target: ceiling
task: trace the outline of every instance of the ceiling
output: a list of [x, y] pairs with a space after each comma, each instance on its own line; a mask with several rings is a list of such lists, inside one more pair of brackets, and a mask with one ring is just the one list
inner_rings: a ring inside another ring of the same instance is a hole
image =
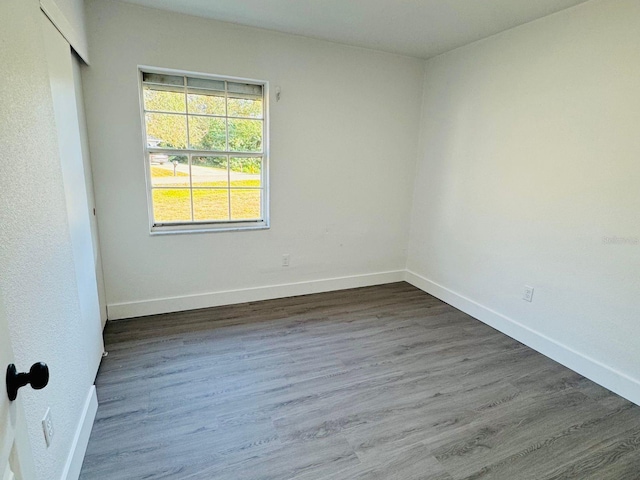
[[583, 0], [125, 0], [131, 3], [256, 27], [423, 58], [428, 58], [519, 25], [587, 1]]

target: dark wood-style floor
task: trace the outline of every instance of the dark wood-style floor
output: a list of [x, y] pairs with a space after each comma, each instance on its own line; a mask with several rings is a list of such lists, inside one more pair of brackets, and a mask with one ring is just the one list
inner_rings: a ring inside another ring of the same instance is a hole
[[640, 479], [640, 408], [472, 318], [405, 283], [179, 313], [109, 323], [105, 333], [108, 352], [96, 381], [100, 405], [80, 478], [85, 480], [148, 479], [294, 479], [307, 480], [352, 479], [518, 479]]

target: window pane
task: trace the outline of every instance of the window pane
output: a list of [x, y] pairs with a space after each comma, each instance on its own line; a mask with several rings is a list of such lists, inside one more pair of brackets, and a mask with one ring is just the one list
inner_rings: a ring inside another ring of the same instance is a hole
[[228, 187], [228, 181], [227, 158], [218, 156], [192, 156], [192, 179], [194, 187]]
[[149, 156], [152, 187], [167, 187], [171, 186], [184, 187], [190, 187], [189, 176], [188, 160], [187, 156], [174, 156], [161, 153], [151, 153]]
[[201, 114], [219, 115], [224, 116], [225, 114], [225, 100], [224, 95], [212, 94], [202, 94], [188, 93], [188, 105], [190, 113]]
[[261, 187], [261, 177], [262, 159], [253, 157], [244, 158], [238, 157], [230, 157], [230, 167], [231, 171], [230, 175], [231, 179], [231, 186], [238, 187]]
[[262, 151], [262, 128], [263, 122], [259, 120], [228, 119], [229, 131], [229, 151], [246, 152], [258, 152]]
[[225, 82], [222, 80], [205, 79], [201, 78], [187, 77], [187, 85], [190, 87], [200, 88], [201, 89], [216, 90], [224, 92], [225, 90]]
[[175, 73], [142, 73], [142, 99], [148, 151], [147, 159], [151, 182], [152, 215], [157, 226], [179, 223], [188, 224], [192, 222], [218, 224], [241, 221], [262, 221], [264, 196], [267, 192], [263, 181], [266, 104], [263, 85], [223, 79], [196, 74], [192, 77]]
[[168, 85], [180, 86], [184, 85], [184, 77], [182, 76], [171, 75], [163, 74], [147, 73], [143, 73], [143, 82], [147, 82], [159, 84]]
[[231, 189], [231, 220], [260, 219], [261, 213], [261, 190], [257, 189]]
[[147, 144], [151, 147], [162, 147], [182, 149], [186, 148], [186, 115], [168, 114], [145, 113], [147, 136]]
[[193, 189], [194, 209], [194, 218], [196, 221], [217, 220], [229, 220], [229, 198], [227, 189]]
[[185, 98], [184, 92], [171, 91], [163, 90], [159, 90], [145, 86], [144, 91], [144, 106], [145, 110], [164, 111], [173, 112], [186, 113]]
[[262, 99], [248, 98], [228, 98], [228, 116], [243, 117], [262, 118], [263, 114]]
[[226, 133], [225, 120], [219, 118], [205, 117], [189, 116], [189, 126], [190, 146], [192, 149], [209, 150], [226, 150]]
[[251, 84], [247, 84], [232, 82], [228, 82], [228, 92], [233, 93], [239, 93], [247, 95], [252, 95], [257, 97], [261, 97], [263, 89], [261, 85]]
[[152, 189], [153, 199], [153, 203], [154, 219], [155, 223], [179, 222], [184, 221], [191, 221], [191, 194], [189, 189]]

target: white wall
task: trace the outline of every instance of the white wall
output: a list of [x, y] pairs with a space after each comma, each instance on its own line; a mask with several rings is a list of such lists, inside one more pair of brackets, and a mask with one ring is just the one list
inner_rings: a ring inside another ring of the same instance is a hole
[[[0, 226], [0, 287], [9, 324], [16, 363], [21, 370], [28, 369], [33, 362], [42, 361], [49, 365], [51, 374], [49, 385], [43, 390], [21, 389], [36, 464], [38, 479], [57, 479], [61, 477], [72, 449], [84, 405], [93, 383], [101, 353], [100, 324], [88, 325], [83, 322], [78, 294], [58, 146], [52, 99], [43, 40], [40, 30], [40, 12], [37, 0], [5, 0], [1, 4], [3, 22], [0, 31], [0, 109], [0, 148], [3, 160], [0, 164]], [[40, 421], [50, 406], [56, 434], [50, 448], [46, 448]]]
[[[427, 61], [420, 149], [411, 226], [408, 269], [420, 276], [408, 276], [413, 282], [434, 293], [632, 399], [640, 403], [640, 215], [640, 3], [636, 0], [595, 0]], [[521, 299], [524, 284], [536, 287], [532, 304]], [[604, 237], [626, 238], [626, 244], [610, 244]]]
[[[417, 148], [417, 137], [424, 62], [416, 59], [160, 11], [117, 2], [91, 1], [86, 4], [92, 64], [83, 74], [109, 318], [202, 306], [294, 292], [290, 289], [252, 291], [234, 297], [214, 295], [218, 292], [401, 270], [405, 267], [412, 180]], [[271, 101], [271, 229], [265, 231], [149, 236], [137, 72], [138, 64], [267, 80], [282, 89], [281, 102]], [[314, 288], [337, 288], [368, 282], [401, 279], [400, 274], [360, 278], [304, 287], [295, 294]], [[289, 252], [292, 266], [283, 269], [280, 256]]]

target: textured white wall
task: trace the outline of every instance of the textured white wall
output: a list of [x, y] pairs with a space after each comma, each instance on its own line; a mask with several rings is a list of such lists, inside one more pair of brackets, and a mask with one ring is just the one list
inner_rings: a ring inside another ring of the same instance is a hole
[[[610, 368], [639, 385], [640, 291], [640, 3], [636, 0], [597, 0], [559, 13], [427, 61], [420, 154], [416, 178], [408, 263], [408, 269]], [[532, 304], [521, 300], [523, 285], [536, 287]]]
[[[17, 365], [24, 371], [37, 361], [44, 361], [50, 366], [51, 378], [46, 390], [37, 391], [26, 388], [21, 390], [39, 479], [59, 479], [70, 450], [85, 399], [93, 382], [101, 352], [100, 325], [84, 325], [81, 317], [70, 237], [46, 59], [39, 27], [40, 12], [37, 0], [4, 0], [2, 4], [3, 27], [0, 31], [0, 150], [2, 154], [0, 165], [0, 197], [2, 204], [0, 211], [0, 286], [10, 327]], [[56, 433], [51, 447], [46, 449], [40, 422], [48, 406], [51, 407]]]
[[[108, 305], [114, 304], [402, 269], [405, 265], [412, 179], [417, 149], [417, 135], [424, 63], [420, 60], [160, 11], [117, 2], [91, 1], [86, 4], [92, 63], [83, 76]], [[149, 236], [137, 72], [138, 64], [267, 80], [282, 89], [282, 100], [277, 103], [271, 98], [271, 229], [265, 231]], [[283, 269], [280, 255], [290, 253], [292, 266]]]

